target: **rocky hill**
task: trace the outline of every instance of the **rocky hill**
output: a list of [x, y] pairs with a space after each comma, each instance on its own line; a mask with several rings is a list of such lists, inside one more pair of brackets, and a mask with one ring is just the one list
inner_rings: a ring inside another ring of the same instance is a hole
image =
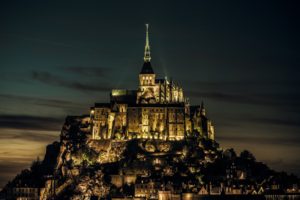
[[38, 188], [38, 199], [92, 199], [122, 197], [138, 197], [157, 198], [160, 194], [167, 195], [172, 194], [175, 198], [177, 194], [195, 194], [199, 195], [218, 194], [232, 194], [234, 190], [240, 194], [254, 194], [272, 192], [278, 192], [285, 193], [299, 185], [299, 178], [285, 173], [279, 173], [269, 169], [265, 164], [256, 161], [254, 156], [249, 151], [243, 151], [238, 157], [233, 149], [223, 150], [216, 141], [201, 137], [197, 132], [191, 133], [183, 140], [173, 141], [153, 139], [145, 139], [91, 140], [90, 129], [85, 117], [67, 117], [60, 136], [60, 141], [47, 146], [46, 154], [43, 161], [36, 160], [30, 168], [23, 171], [18, 175], [3, 189], [2, 194], [7, 199], [14, 199], [21, 194], [16, 192], [16, 188]]

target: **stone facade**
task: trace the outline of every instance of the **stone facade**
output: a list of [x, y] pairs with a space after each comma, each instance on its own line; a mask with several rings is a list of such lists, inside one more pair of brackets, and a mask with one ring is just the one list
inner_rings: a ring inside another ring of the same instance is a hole
[[207, 119], [203, 104], [200, 106], [190, 106], [188, 100], [184, 95], [183, 89], [173, 81], [166, 79], [157, 79], [151, 64], [150, 49], [148, 35], [148, 27], [147, 25], [145, 52], [144, 63], [141, 71], [139, 75], [139, 85], [138, 89], [133, 91], [129, 90], [112, 90], [109, 103], [97, 103], [91, 109], [90, 115], [92, 126], [92, 139], [122, 139], [143, 138], [152, 139], [175, 140], [180, 140], [190, 133], [197, 132], [204, 137], [214, 140], [214, 129], [210, 120]]

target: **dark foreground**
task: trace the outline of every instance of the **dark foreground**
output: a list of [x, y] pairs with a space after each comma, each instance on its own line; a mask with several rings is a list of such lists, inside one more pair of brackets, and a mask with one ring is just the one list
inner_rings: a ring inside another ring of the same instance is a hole
[[238, 199], [247, 200], [266, 200], [265, 196], [261, 195], [211, 195], [207, 196], [200, 196], [196, 199], [203, 200], [240, 200]]
[[291, 195], [220, 195], [213, 195], [197, 197], [197, 200], [300, 200], [300, 194], [293, 194]]

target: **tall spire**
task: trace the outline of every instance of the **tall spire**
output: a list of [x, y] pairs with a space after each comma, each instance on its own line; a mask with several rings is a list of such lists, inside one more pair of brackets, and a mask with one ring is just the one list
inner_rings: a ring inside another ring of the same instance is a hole
[[146, 26], [146, 40], [145, 45], [144, 58], [144, 62], [150, 62], [151, 58], [150, 53], [149, 36], [148, 30], [149, 26], [149, 24], [145, 24]]
[[200, 110], [201, 115], [205, 116], [206, 112], [205, 111], [204, 103], [202, 100]]
[[149, 24], [146, 24], [146, 39], [145, 46], [144, 59], [144, 63], [141, 71], [140, 74], [154, 74], [154, 71], [153, 70], [150, 62], [151, 58], [150, 53], [149, 36], [148, 30]]

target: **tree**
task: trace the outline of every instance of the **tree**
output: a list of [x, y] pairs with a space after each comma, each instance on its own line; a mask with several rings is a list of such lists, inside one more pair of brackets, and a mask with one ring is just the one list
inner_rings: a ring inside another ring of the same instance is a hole
[[39, 157], [38, 156], [36, 160], [32, 162], [31, 167], [30, 166], [31, 171], [37, 171], [41, 165], [43, 163], [41, 162]]
[[223, 153], [224, 157], [231, 160], [231, 159], [235, 159], [237, 157], [236, 153], [233, 148], [232, 148], [225, 150]]
[[240, 153], [240, 158], [246, 160], [255, 161], [256, 159], [252, 153], [247, 150], [245, 150]]

